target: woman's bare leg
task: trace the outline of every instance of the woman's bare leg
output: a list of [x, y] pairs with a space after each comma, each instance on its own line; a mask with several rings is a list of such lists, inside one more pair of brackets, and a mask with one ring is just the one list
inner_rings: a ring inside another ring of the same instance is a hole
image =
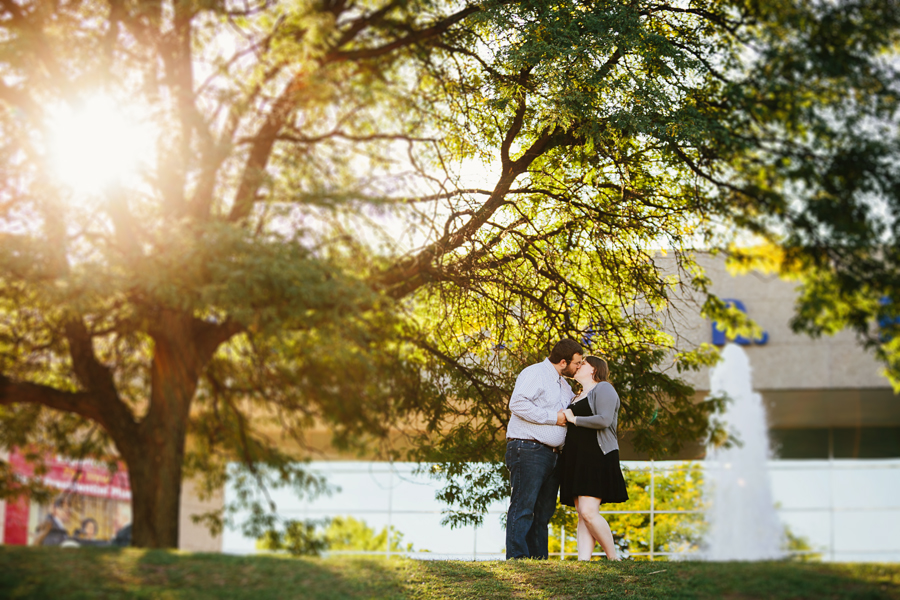
[[[588, 529], [584, 521], [580, 516], [580, 510], [579, 515], [576, 534], [578, 559], [580, 561], [590, 561], [592, 556], [595, 545], [595, 540]], [[574, 502], [577, 511], [579, 506], [579, 498], [575, 498]]]
[[[583, 523], [593, 539], [599, 542], [605, 553], [608, 560], [615, 561], [619, 560], [617, 554], [613, 536], [607, 521], [599, 513], [601, 499], [588, 496], [578, 496], [575, 501], [579, 516], [579, 525]], [[579, 559], [581, 560], [581, 540], [579, 536]]]

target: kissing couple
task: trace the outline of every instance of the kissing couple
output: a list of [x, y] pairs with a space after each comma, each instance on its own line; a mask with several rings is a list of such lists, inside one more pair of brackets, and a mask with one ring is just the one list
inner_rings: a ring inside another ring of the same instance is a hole
[[[599, 512], [600, 504], [626, 502], [628, 498], [626, 484], [620, 468], [617, 429], [620, 400], [609, 379], [609, 366], [603, 358], [584, 354], [582, 346], [572, 339], [563, 339], [555, 345], [546, 359], [523, 369], [518, 376], [509, 403], [511, 414], [506, 436], [507, 443], [505, 460], [510, 476], [511, 494], [506, 527], [506, 559], [548, 559], [548, 525], [555, 511], [557, 494], [561, 504], [575, 507], [578, 513], [577, 542], [579, 560], [590, 561], [596, 543], [600, 544], [608, 560], [619, 560], [610, 526]], [[566, 378], [573, 378], [581, 389], [576, 395]]]

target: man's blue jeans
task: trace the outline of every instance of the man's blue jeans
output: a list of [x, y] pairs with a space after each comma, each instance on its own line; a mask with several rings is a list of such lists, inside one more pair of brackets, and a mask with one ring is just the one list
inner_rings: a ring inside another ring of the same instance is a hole
[[556, 468], [558, 455], [548, 447], [538, 442], [518, 440], [508, 440], [505, 461], [510, 474], [511, 494], [506, 526], [506, 559], [529, 558], [548, 559], [548, 524], [554, 513], [559, 487], [559, 475]]

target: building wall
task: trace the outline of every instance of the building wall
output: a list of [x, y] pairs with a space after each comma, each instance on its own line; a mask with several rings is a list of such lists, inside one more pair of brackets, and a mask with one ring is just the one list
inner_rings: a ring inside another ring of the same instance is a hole
[[[798, 283], [784, 280], [773, 274], [752, 273], [734, 276], [727, 271], [723, 259], [706, 255], [699, 258], [712, 282], [712, 291], [721, 298], [741, 300], [750, 316], [768, 336], [765, 342], [744, 346], [751, 363], [753, 387], [762, 397], [767, 408], [774, 457], [808, 459], [823, 458], [879, 458], [900, 457], [900, 401], [883, 372], [884, 368], [871, 353], [863, 349], [852, 332], [842, 331], [835, 335], [816, 338], [793, 332], [789, 326], [794, 314]], [[700, 299], [683, 297], [676, 299], [668, 316], [670, 330], [684, 347], [712, 341], [712, 323], [700, 317]], [[685, 377], [698, 391], [698, 400], [709, 391], [709, 368]], [[703, 449], [698, 444], [682, 453], [679, 458], [701, 458]]]
[[180, 508], [179, 535], [178, 549], [196, 552], [218, 552], [222, 550], [222, 538], [221, 533], [215, 536], [211, 535], [207, 527], [201, 524], [196, 524], [192, 521], [191, 516], [205, 513], [214, 510], [221, 509], [224, 503], [224, 490], [217, 492], [211, 499], [201, 500], [198, 493], [198, 486], [192, 480], [185, 480], [183, 484]]
[[[766, 344], [745, 346], [752, 365], [755, 387], [762, 391], [841, 389], [890, 389], [890, 384], [882, 372], [883, 368], [870, 353], [861, 348], [852, 332], [843, 331], [835, 335], [816, 339], [790, 331], [790, 322], [793, 317], [797, 283], [780, 279], [777, 275], [757, 273], [735, 276], [728, 273], [722, 258], [706, 256], [700, 260], [712, 281], [712, 291], [721, 298], [742, 300], [749, 314], [769, 335]], [[689, 343], [712, 342], [712, 324], [700, 316], [699, 307], [692, 299], [682, 298], [680, 308], [684, 307], [679, 322], [672, 327]], [[690, 380], [698, 390], [709, 390], [708, 370], [692, 375]]]

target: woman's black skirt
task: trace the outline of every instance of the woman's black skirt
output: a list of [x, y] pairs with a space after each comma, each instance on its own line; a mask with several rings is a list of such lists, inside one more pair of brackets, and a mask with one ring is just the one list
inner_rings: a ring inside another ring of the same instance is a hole
[[598, 443], [596, 430], [569, 425], [566, 442], [561, 458], [562, 472], [560, 491], [560, 501], [563, 505], [574, 506], [574, 499], [578, 496], [588, 496], [601, 499], [601, 504], [626, 502], [628, 498], [627, 487], [619, 463], [619, 450], [613, 450], [604, 455]]

